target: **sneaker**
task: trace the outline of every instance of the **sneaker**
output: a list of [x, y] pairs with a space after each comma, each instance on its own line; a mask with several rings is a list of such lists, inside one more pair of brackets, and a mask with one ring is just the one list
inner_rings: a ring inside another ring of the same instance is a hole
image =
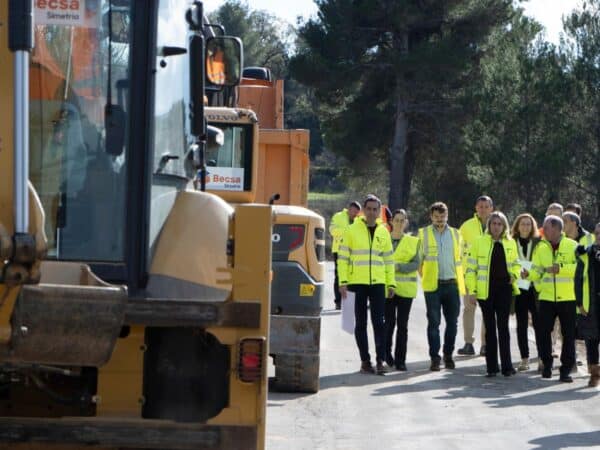
[[436, 358], [432, 358], [431, 361], [430, 370], [433, 371], [440, 371], [440, 358], [438, 357]]
[[550, 379], [552, 376], [552, 368], [550, 367], [544, 367], [542, 371], [542, 378]]
[[473, 345], [470, 343], [465, 343], [464, 347], [460, 349], [458, 349], [457, 353], [460, 355], [475, 355], [475, 351]]
[[518, 368], [519, 371], [526, 371], [530, 369], [529, 365], [528, 358], [522, 358]]
[[480, 351], [479, 355], [481, 356], [485, 356], [486, 354], [486, 345], [482, 345], [480, 349]]
[[568, 374], [561, 374], [559, 380], [561, 382], [567, 383], [571, 383], [573, 382], [573, 378]]
[[377, 362], [375, 372], [378, 375], [385, 375], [385, 374], [387, 371], [386, 367], [383, 364], [383, 362]]
[[455, 364], [453, 360], [451, 355], [445, 355], [444, 358], [444, 364], [446, 369], [455, 369]]
[[361, 364], [360, 373], [367, 374], [373, 374], [376, 372], [375, 371], [370, 361], [363, 361]]

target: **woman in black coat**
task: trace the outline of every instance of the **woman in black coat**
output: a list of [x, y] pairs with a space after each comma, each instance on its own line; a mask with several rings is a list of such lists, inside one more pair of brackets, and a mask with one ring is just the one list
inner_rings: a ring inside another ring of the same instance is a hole
[[595, 243], [587, 248], [578, 247], [579, 257], [575, 277], [575, 291], [578, 309], [578, 331], [579, 337], [585, 340], [588, 364], [591, 374], [588, 386], [593, 387], [598, 386], [600, 379], [599, 352], [600, 341], [600, 222], [594, 229]]

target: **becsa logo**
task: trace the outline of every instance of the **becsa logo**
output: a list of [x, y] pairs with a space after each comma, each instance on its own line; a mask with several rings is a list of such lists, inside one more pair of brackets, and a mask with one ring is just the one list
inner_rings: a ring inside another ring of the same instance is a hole
[[36, 0], [35, 3], [36, 8], [40, 9], [59, 10], [65, 11], [68, 10], [76, 11], [80, 9], [80, 0]]

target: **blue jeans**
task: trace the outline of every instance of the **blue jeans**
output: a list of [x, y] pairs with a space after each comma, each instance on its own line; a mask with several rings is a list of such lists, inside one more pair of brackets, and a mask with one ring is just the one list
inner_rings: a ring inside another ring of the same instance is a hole
[[385, 296], [385, 285], [381, 284], [375, 285], [351, 285], [347, 288], [355, 294], [355, 338], [359, 350], [361, 361], [370, 361], [370, 355], [368, 349], [367, 324], [367, 298], [369, 302], [371, 318], [374, 333], [377, 363], [385, 361], [385, 333], [384, 322]]
[[457, 283], [439, 284], [437, 290], [432, 292], [425, 292], [425, 296], [428, 322], [427, 332], [429, 347], [429, 354], [432, 359], [439, 359], [440, 341], [440, 334], [439, 329], [441, 322], [441, 315], [443, 314], [446, 324], [443, 351], [444, 355], [451, 356], [454, 350], [457, 331], [457, 323], [460, 310], [460, 300]]

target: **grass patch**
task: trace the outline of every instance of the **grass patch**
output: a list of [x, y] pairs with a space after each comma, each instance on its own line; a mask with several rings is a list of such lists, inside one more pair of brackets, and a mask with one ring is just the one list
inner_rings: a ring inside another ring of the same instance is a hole
[[311, 201], [340, 201], [344, 202], [346, 198], [347, 194], [343, 193], [330, 193], [308, 192], [308, 200]]

